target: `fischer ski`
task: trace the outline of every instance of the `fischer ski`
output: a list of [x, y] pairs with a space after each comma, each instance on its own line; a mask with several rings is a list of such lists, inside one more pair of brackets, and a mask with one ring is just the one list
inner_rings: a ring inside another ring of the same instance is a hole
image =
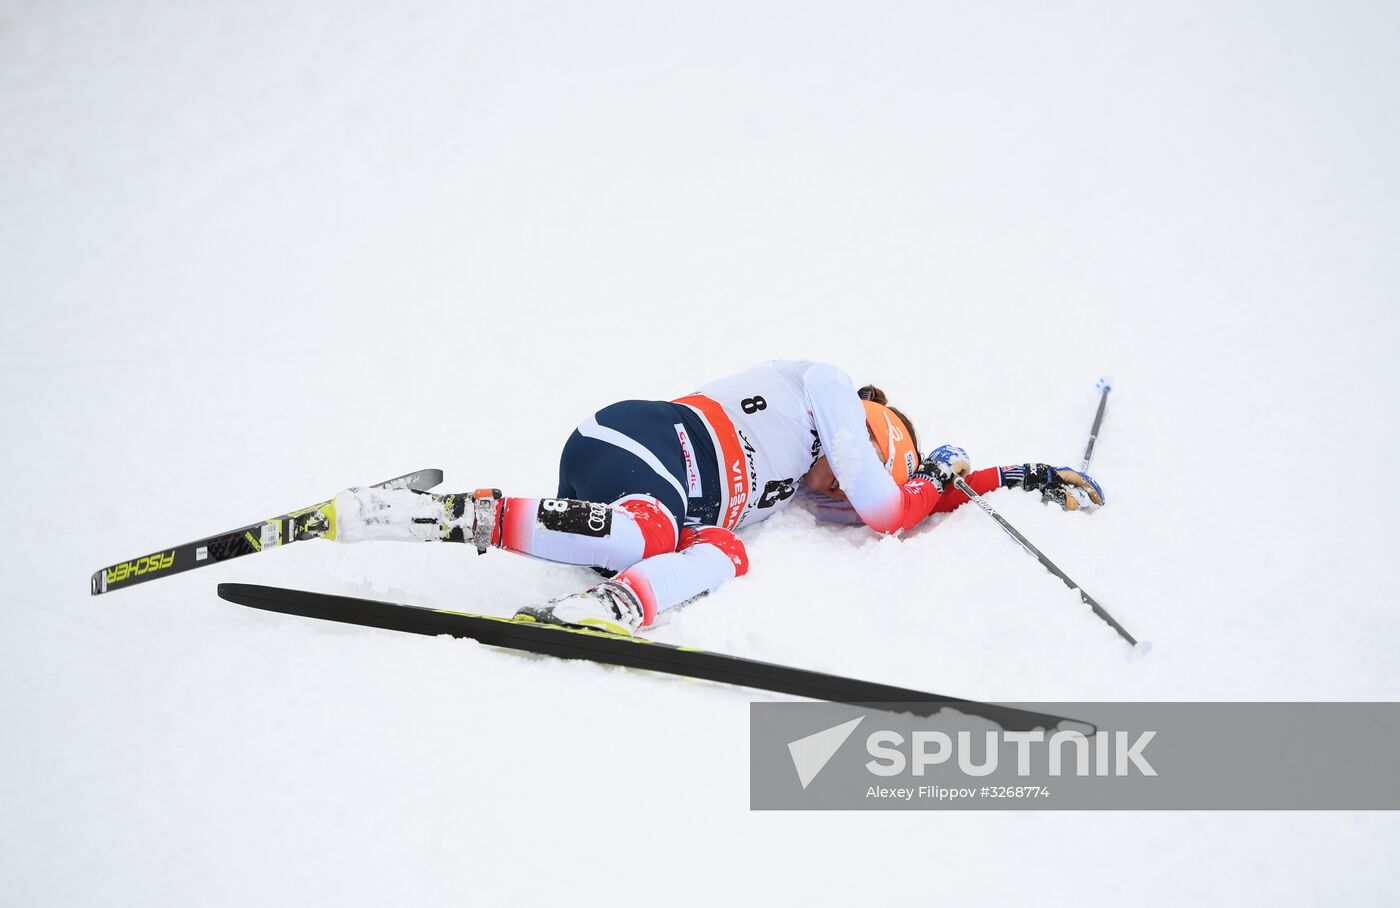
[[[246, 526], [107, 566], [94, 573], [91, 578], [91, 594], [96, 595], [208, 565], [297, 541], [297, 520], [310, 517], [331, 502], [325, 501]], [[443, 471], [436, 469], [424, 469], [378, 483], [376, 488], [405, 488], [424, 492], [443, 482]]]
[[664, 643], [641, 637], [627, 637], [599, 631], [517, 621], [508, 618], [464, 613], [269, 586], [222, 582], [218, 587], [219, 597], [240, 605], [286, 614], [402, 632], [470, 638], [488, 645], [569, 659], [581, 659], [815, 699], [931, 716], [947, 708], [988, 719], [1008, 730], [1053, 729], [1066, 722], [1082, 729], [1093, 729], [1092, 724], [1053, 715], [901, 688]]

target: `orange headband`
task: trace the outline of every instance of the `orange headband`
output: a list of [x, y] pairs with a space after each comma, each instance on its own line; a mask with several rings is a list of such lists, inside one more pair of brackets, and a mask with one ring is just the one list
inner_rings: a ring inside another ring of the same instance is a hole
[[898, 485], [903, 485], [917, 468], [918, 456], [908, 428], [898, 416], [886, 406], [862, 399], [866, 414], [867, 425], [874, 438], [884, 465]]

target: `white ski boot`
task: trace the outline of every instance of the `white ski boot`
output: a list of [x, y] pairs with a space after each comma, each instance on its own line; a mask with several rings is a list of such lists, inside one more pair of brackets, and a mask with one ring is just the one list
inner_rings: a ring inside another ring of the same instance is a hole
[[346, 489], [328, 501], [294, 514], [293, 535], [296, 540], [318, 538], [349, 543], [367, 541], [442, 541], [471, 543], [481, 555], [490, 548], [496, 526], [498, 505], [502, 497], [499, 489], [480, 489], [470, 494], [460, 493], [437, 495], [424, 491], [371, 487]]
[[371, 488], [348, 488], [335, 496], [329, 509], [334, 529], [323, 536], [345, 543], [368, 541], [443, 541], [471, 534], [473, 518], [471, 511], [459, 505], [457, 499], [465, 496], [441, 496], [405, 489]]
[[634, 592], [623, 584], [607, 581], [585, 591], [551, 601], [545, 605], [523, 607], [516, 612], [514, 618], [518, 621], [545, 623], [583, 629], [600, 630], [623, 636], [632, 636], [642, 623], [644, 616], [642, 605]]

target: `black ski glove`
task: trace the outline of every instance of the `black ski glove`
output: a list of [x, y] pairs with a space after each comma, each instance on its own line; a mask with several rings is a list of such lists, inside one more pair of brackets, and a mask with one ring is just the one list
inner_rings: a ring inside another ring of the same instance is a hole
[[1002, 485], [1009, 488], [1020, 486], [1029, 491], [1040, 491], [1044, 501], [1057, 503], [1066, 510], [1091, 510], [1104, 503], [1104, 495], [1098, 483], [1090, 476], [1068, 467], [1055, 467], [1042, 463], [1030, 463], [1001, 468]]

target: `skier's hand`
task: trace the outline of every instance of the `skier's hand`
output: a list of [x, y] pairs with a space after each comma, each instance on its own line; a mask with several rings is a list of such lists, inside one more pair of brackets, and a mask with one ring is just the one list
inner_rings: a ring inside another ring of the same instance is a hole
[[1103, 504], [1105, 499], [1101, 488], [1091, 476], [1067, 467], [1054, 467], [1041, 463], [1023, 464], [1024, 476], [1018, 483], [1004, 471], [1004, 484], [1011, 486], [1021, 484], [1029, 491], [1040, 491], [1044, 501], [1054, 502], [1067, 510], [1092, 510]]
[[966, 477], [971, 471], [970, 460], [965, 450], [953, 445], [942, 445], [925, 455], [913, 477], [926, 479], [932, 482], [940, 491], [957, 476]]

